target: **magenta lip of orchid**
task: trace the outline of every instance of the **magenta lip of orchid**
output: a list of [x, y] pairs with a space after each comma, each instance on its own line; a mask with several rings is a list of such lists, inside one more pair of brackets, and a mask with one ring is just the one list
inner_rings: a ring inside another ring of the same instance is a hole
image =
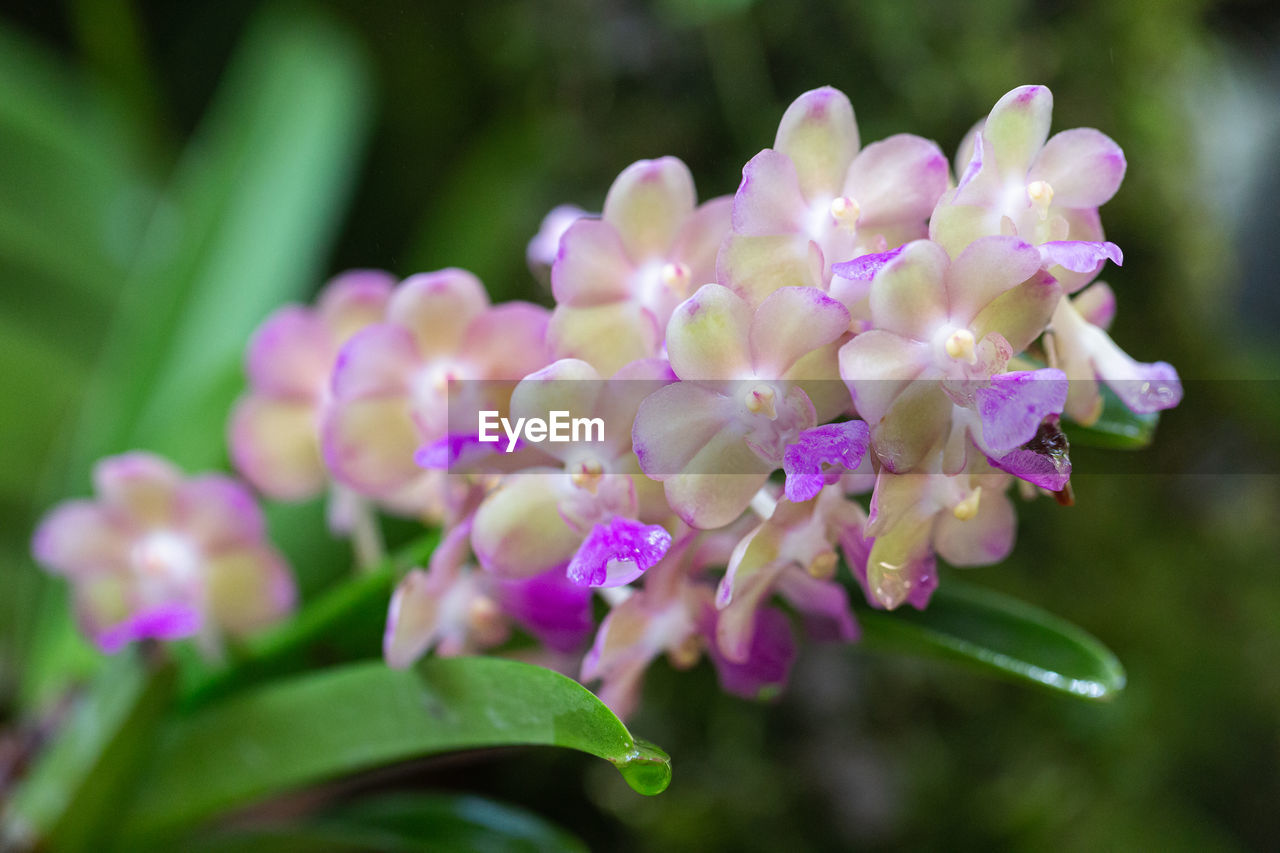
[[[495, 305], [476, 276], [455, 267], [398, 279], [384, 271], [354, 270], [328, 282], [313, 305], [287, 305], [265, 320], [247, 345], [247, 388], [228, 419], [229, 456], [240, 475], [266, 499], [291, 501], [330, 495], [330, 524], [363, 554], [379, 553], [373, 512], [389, 512], [443, 528], [431, 561], [404, 574], [390, 601], [383, 648], [389, 666], [407, 667], [424, 654], [503, 653], [515, 629], [536, 638], [541, 662], [576, 674], [622, 715], [637, 707], [646, 667], [662, 656], [681, 669], [708, 657], [729, 693], [774, 696], [785, 683], [802, 636], [824, 643], [858, 639], [850, 589], [875, 608], [926, 607], [939, 582], [938, 560], [960, 568], [1002, 561], [1015, 545], [1015, 498], [1070, 497], [1070, 431], [1101, 418], [1105, 392], [1140, 416], [1176, 407], [1184, 392], [1172, 365], [1133, 359], [1108, 334], [1119, 301], [1099, 273], [1125, 256], [1104, 234], [1099, 210], [1119, 189], [1127, 166], [1121, 147], [1097, 129], [1050, 130], [1053, 96], [1043, 85], [1008, 92], [963, 140], [952, 167], [936, 143], [907, 133], [863, 145], [850, 99], [830, 86], [804, 93], [786, 109], [771, 145], [749, 160], [734, 194], [700, 199], [690, 170], [674, 156], [640, 161], [622, 169], [595, 214], [567, 204], [550, 212], [525, 253], [532, 271], [550, 284], [554, 309], [519, 301]], [[69, 581], [82, 628], [109, 653], [133, 641], [195, 639], [206, 652], [287, 616], [296, 601], [292, 574], [269, 542], [254, 495], [225, 475], [186, 476], [163, 459], [137, 452], [101, 461], [95, 473], [95, 499], [68, 501], [47, 514], [32, 542], [37, 561]]]

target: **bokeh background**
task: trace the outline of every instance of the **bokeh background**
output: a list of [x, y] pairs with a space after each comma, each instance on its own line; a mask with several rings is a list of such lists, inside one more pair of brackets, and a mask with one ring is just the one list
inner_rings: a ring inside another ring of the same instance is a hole
[[[422, 787], [468, 791], [506, 799], [560, 822], [600, 850], [898, 849], [1275, 850], [1280, 843], [1280, 375], [1280, 8], [1272, 3], [1168, 0], [837, 2], [825, 0], [561, 0], [453, 3], [350, 0], [285, 4], [35, 0], [2, 4], [0, 43], [0, 723], [29, 723], [90, 660], [68, 632], [59, 588], [40, 577], [25, 554], [35, 517], [58, 496], [85, 492], [92, 457], [138, 445], [171, 454], [188, 468], [225, 465], [221, 420], [240, 383], [237, 359], [246, 331], [281, 301], [306, 298], [330, 274], [351, 266], [382, 267], [403, 275], [453, 264], [478, 272], [496, 298], [548, 299], [525, 266], [524, 246], [551, 205], [569, 201], [597, 210], [614, 175], [633, 160], [672, 153], [690, 164], [703, 198], [734, 191], [743, 162], [769, 143], [785, 104], [804, 90], [829, 83], [851, 95], [865, 142], [906, 130], [937, 140], [947, 152], [1008, 88], [1046, 82], [1056, 95], [1055, 129], [1095, 125], [1127, 150], [1129, 177], [1102, 217], [1127, 264], [1106, 274], [1121, 300], [1114, 337], [1138, 359], [1172, 361], [1188, 380], [1185, 405], [1165, 417], [1154, 448], [1128, 455], [1078, 452], [1075, 508], [1027, 504], [1014, 557], [969, 578], [1023, 597], [1083, 625], [1120, 654], [1131, 681], [1118, 701], [1096, 707], [925, 661], [832, 648], [808, 648], [783, 701], [761, 706], [719, 695], [708, 667], [678, 674], [658, 665], [633, 728], [674, 755], [675, 781], [662, 797], [639, 799], [610, 770], [577, 755], [534, 751], [466, 757], [382, 772], [275, 808], [313, 809], [367, 787]], [[273, 512], [308, 595], [323, 589], [348, 559], [340, 546], [315, 536], [316, 506]]]

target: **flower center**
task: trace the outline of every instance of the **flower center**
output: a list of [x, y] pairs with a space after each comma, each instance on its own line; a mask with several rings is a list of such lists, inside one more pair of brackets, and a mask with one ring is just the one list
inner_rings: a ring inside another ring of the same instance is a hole
[[131, 554], [132, 567], [140, 578], [159, 581], [189, 582], [197, 577], [200, 561], [199, 552], [188, 538], [168, 530], [160, 530], [148, 534], [134, 545]]
[[777, 418], [776, 405], [776, 393], [773, 387], [767, 384], [760, 383], [750, 389], [744, 399], [744, 404], [748, 411], [754, 414], [762, 414], [772, 421]]
[[854, 200], [846, 196], [840, 196], [833, 199], [829, 206], [829, 214], [838, 226], [852, 230], [856, 228], [861, 212], [859, 204]]
[[1053, 199], [1054, 193], [1052, 186], [1046, 181], [1038, 180], [1027, 184], [1027, 194], [1040, 219], [1045, 220], [1048, 216], [1048, 211]]
[[589, 459], [577, 463], [571, 468], [570, 479], [574, 486], [580, 489], [584, 489], [592, 494], [596, 493], [604, 473], [604, 466], [599, 460]]
[[976, 339], [972, 332], [967, 329], [960, 329], [953, 332], [945, 341], [944, 348], [948, 356], [954, 361], [964, 361], [971, 365], [976, 363]]
[[974, 488], [972, 492], [957, 504], [954, 506], [953, 513], [955, 518], [961, 521], [966, 521], [970, 520], [976, 516], [979, 510], [982, 488], [979, 486]]

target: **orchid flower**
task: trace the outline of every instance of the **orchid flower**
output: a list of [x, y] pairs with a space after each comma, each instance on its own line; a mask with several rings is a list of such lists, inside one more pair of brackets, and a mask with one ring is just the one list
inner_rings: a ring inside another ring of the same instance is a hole
[[[437, 498], [444, 478], [441, 471], [425, 472], [414, 458], [419, 450], [447, 438], [449, 410], [484, 405], [471, 395], [483, 397], [496, 392], [495, 383], [480, 380], [516, 380], [546, 364], [545, 342], [546, 310], [520, 301], [492, 307], [480, 282], [471, 274], [455, 268], [408, 277], [396, 290], [387, 305], [387, 321], [361, 330], [343, 346], [332, 374], [332, 396], [323, 421], [322, 447], [327, 465], [338, 480], [360, 494], [418, 511]], [[450, 382], [456, 382], [455, 394], [449, 395]], [[505, 400], [493, 404], [493, 408], [505, 408]]]
[[631, 361], [660, 356], [663, 330], [674, 308], [701, 284], [714, 280], [716, 253], [729, 227], [730, 199], [717, 198], [696, 207], [695, 189], [688, 168], [675, 157], [635, 162], [619, 175], [607, 194], [601, 219], [579, 219], [564, 232], [552, 270], [552, 286], [557, 305], [548, 331], [555, 356], [583, 359], [607, 377]]
[[935, 554], [959, 567], [987, 565], [1002, 561], [1012, 549], [1016, 523], [1013, 507], [1006, 494], [1010, 476], [991, 470], [981, 458], [973, 463], [973, 470], [950, 476], [940, 473], [895, 474], [883, 468], [877, 481], [865, 533], [871, 544], [865, 561], [850, 560], [856, 576], [863, 587], [870, 604], [892, 610], [905, 602], [923, 610], [937, 584]]
[[789, 447], [798, 446], [790, 458], [790, 467], [807, 480], [804, 488], [812, 490], [814, 469], [829, 461], [855, 468], [865, 447], [865, 435], [856, 428], [837, 429], [824, 443], [806, 432], [849, 409], [849, 397], [837, 380], [836, 349], [848, 328], [849, 314], [841, 304], [815, 288], [793, 287], [777, 289], [756, 308], [726, 286], [706, 285], [676, 310], [666, 332], [671, 367], [681, 381], [654, 392], [640, 406], [633, 430], [633, 444], [643, 472], [663, 484], [671, 508], [693, 527], [719, 527], [739, 516], [772, 472], [785, 464]]
[[135, 452], [100, 460], [93, 473], [97, 500], [71, 500], [47, 513], [34, 536], [32, 548], [36, 561], [70, 581], [81, 627], [104, 652], [114, 652], [131, 642], [144, 639], [172, 640], [194, 636], [207, 655], [218, 655], [225, 637], [240, 637], [276, 622], [293, 609], [296, 597], [293, 578], [283, 558], [267, 541], [263, 517], [247, 488], [221, 473], [186, 478], [168, 461], [147, 453]]
[[395, 280], [389, 273], [361, 269], [342, 274], [329, 282], [321, 293], [314, 308], [292, 305], [277, 310], [255, 331], [248, 348], [246, 364], [250, 390], [235, 404], [229, 428], [230, 454], [235, 467], [254, 487], [270, 498], [299, 501], [320, 494], [329, 480], [320, 451], [320, 420], [329, 395], [330, 375], [340, 347], [358, 330], [382, 320]]
[[1073, 298], [1061, 299], [1051, 318], [1053, 348], [1060, 367], [1071, 381], [1065, 412], [1075, 421], [1083, 425], [1093, 424], [1101, 414], [1103, 402], [1098, 387], [1098, 380], [1105, 382], [1131, 411], [1141, 414], [1173, 408], [1182, 400], [1182, 386], [1176, 370], [1166, 362], [1145, 363], [1137, 362], [1120, 349], [1106, 332], [1115, 313], [1115, 297], [1109, 286], [1102, 282], [1096, 282]]
[[561, 204], [549, 211], [540, 223], [539, 231], [529, 242], [526, 249], [526, 259], [529, 267], [536, 277], [545, 284], [549, 283], [551, 268], [559, 252], [561, 238], [568, 228], [580, 219], [593, 215], [575, 205]]
[[585, 586], [619, 586], [630, 582], [657, 562], [671, 545], [671, 535], [659, 522], [669, 521], [670, 513], [659, 487], [640, 472], [632, 448], [630, 425], [642, 398], [675, 379], [665, 361], [644, 359], [621, 368], [612, 380], [604, 381], [592, 365], [577, 359], [562, 359], [524, 378], [511, 394], [512, 417], [545, 417], [557, 409], [597, 420], [604, 426], [599, 439], [546, 444], [546, 452], [563, 467], [533, 467], [512, 475], [484, 499], [477, 513], [472, 543], [483, 566], [503, 577], [519, 577], [565, 567], [571, 580]]
[[987, 235], [1012, 235], [1040, 247], [1051, 274], [1067, 293], [1074, 293], [1094, 278], [1108, 258], [1119, 264], [1123, 261], [1118, 247], [1105, 241], [1097, 210], [1117, 192], [1127, 167], [1124, 155], [1117, 143], [1093, 128], [1065, 130], [1048, 139], [1053, 103], [1052, 93], [1045, 86], [1022, 86], [1003, 96], [982, 125], [971, 134], [960, 154], [967, 159], [962, 169], [958, 163], [959, 184], [942, 197], [930, 221], [929, 238], [941, 244], [954, 258], [972, 242]]
[[928, 454], [943, 453], [942, 471], [955, 475], [967, 465], [970, 441], [987, 456], [999, 458], [1033, 439], [1044, 417], [1062, 412], [1067, 392], [1064, 373], [1055, 369], [1005, 372], [1010, 359], [1041, 334], [1062, 293], [1056, 282], [1042, 271], [1037, 249], [1013, 237], [985, 237], [974, 242], [952, 262], [941, 247], [929, 241], [914, 241], [875, 275], [870, 294], [871, 315], [876, 328], [855, 337], [840, 350], [840, 368], [859, 414], [871, 427], [872, 446], [881, 464], [890, 472], [905, 473], [930, 464]]
[[405, 668], [430, 651], [445, 657], [478, 653], [507, 641], [512, 623], [526, 629], [551, 650], [567, 652], [579, 647], [593, 626], [590, 609], [590, 592], [567, 583], [562, 576], [538, 576], [520, 581], [502, 581], [469, 562], [470, 521], [453, 526], [432, 555], [428, 569], [411, 569], [398, 584], [391, 600], [383, 646], [385, 659], [391, 667]]
[[743, 178], [733, 202], [733, 234], [725, 243], [718, 260], [718, 281], [757, 303], [778, 287], [795, 285], [828, 286], [833, 265], [870, 252], [881, 252], [927, 234], [926, 220], [948, 184], [948, 161], [934, 143], [910, 134], [899, 134], [861, 149], [853, 108], [845, 94], [825, 86], [801, 95], [786, 110], [779, 126], [773, 148], [760, 152], [743, 168]]
[[833, 580], [838, 562], [836, 546], [844, 539], [861, 532], [865, 517], [860, 507], [846, 499], [838, 483], [825, 487], [817, 497], [799, 504], [784, 499], [777, 502], [770, 516], [753, 529], [737, 544], [717, 591], [716, 605], [720, 612], [716, 637], [719, 650], [728, 660], [742, 662], [749, 656], [759, 611], [776, 591], [803, 616], [809, 636], [815, 639], [848, 642], [859, 636], [843, 586]]

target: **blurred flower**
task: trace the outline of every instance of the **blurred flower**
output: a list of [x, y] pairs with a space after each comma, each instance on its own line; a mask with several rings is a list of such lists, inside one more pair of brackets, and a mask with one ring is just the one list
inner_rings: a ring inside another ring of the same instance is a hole
[[[445, 485], [442, 471], [424, 471], [415, 459], [417, 452], [448, 437], [449, 407], [485, 408], [483, 401], [500, 390], [487, 380], [516, 380], [546, 364], [545, 338], [547, 313], [543, 308], [520, 301], [492, 307], [480, 281], [464, 270], [450, 269], [412, 276], [400, 284], [388, 303], [386, 322], [371, 326], [354, 335], [341, 350], [332, 376], [332, 397], [323, 421], [322, 446], [326, 463], [337, 480], [360, 494], [419, 512], [437, 502]], [[505, 410], [505, 399], [491, 407]], [[450, 396], [450, 381], [458, 383]]]
[[538, 232], [527, 245], [526, 258], [531, 271], [544, 283], [548, 282], [552, 266], [559, 252], [561, 238], [571, 225], [580, 219], [593, 216], [586, 211], [574, 205], [564, 204], [554, 208], [543, 218]]
[[246, 364], [250, 387], [233, 409], [229, 432], [231, 458], [237, 470], [264, 495], [281, 500], [301, 500], [320, 494], [328, 480], [319, 445], [320, 418], [329, 395], [330, 377], [339, 348], [358, 330], [382, 320], [395, 280], [388, 272], [358, 269], [332, 279], [321, 292], [314, 308], [290, 304], [276, 311], [255, 331], [248, 348]]
[[38, 563], [70, 580], [82, 628], [104, 651], [113, 652], [132, 641], [148, 638], [169, 640], [195, 636], [208, 654], [217, 654], [224, 636], [238, 637], [277, 621], [294, 608], [295, 582], [281, 555], [266, 541], [263, 517], [247, 488], [222, 474], [205, 474], [186, 479], [171, 463], [150, 454], [135, 452], [100, 460], [93, 473], [97, 500], [71, 500], [48, 512], [35, 534], [32, 551]]
[[506, 642], [512, 623], [522, 626], [553, 651], [571, 651], [579, 647], [592, 628], [590, 591], [571, 585], [562, 576], [538, 576], [520, 581], [502, 581], [469, 562], [470, 522], [464, 522], [452, 528], [434, 552], [427, 570], [411, 569], [398, 584], [391, 601], [383, 643], [384, 657], [390, 666], [405, 669], [430, 650], [443, 657], [477, 653]]

